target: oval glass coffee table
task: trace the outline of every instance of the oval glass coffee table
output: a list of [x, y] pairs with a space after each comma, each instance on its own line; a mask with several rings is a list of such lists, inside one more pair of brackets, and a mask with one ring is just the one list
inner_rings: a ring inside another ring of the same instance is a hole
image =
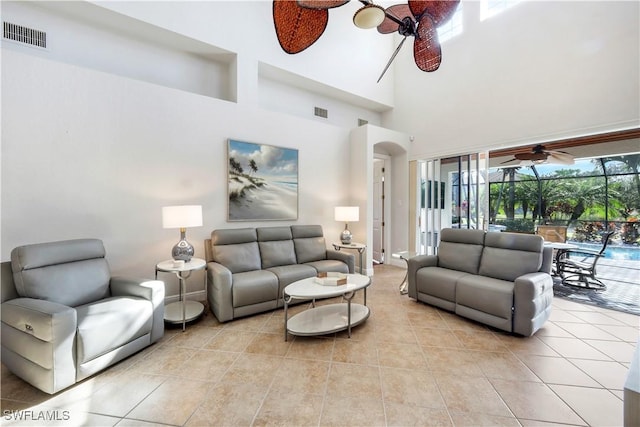
[[[348, 336], [351, 337], [351, 328], [363, 322], [369, 317], [370, 311], [366, 304], [366, 289], [371, 283], [371, 279], [365, 275], [355, 274], [347, 274], [347, 284], [338, 286], [332, 285], [323, 285], [315, 282], [315, 277], [303, 279], [292, 283], [286, 287], [283, 292], [284, 305], [285, 341], [287, 341], [288, 335], [308, 336], [329, 334], [344, 330], [348, 330]], [[288, 306], [295, 300], [311, 300], [311, 308], [308, 309], [288, 318]], [[345, 302], [316, 306], [315, 300], [328, 298], [342, 296]], [[362, 289], [364, 293], [364, 304], [351, 303], [357, 291]]]

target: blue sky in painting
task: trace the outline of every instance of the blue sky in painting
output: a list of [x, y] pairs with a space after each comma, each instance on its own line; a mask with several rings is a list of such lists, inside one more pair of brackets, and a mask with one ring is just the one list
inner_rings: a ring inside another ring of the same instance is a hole
[[259, 170], [254, 174], [260, 177], [290, 183], [297, 183], [298, 179], [298, 150], [264, 144], [259, 144], [233, 140], [229, 140], [228, 149], [228, 154], [229, 158], [233, 158], [240, 163], [246, 174], [252, 173], [248, 163], [252, 160], [254, 160]]

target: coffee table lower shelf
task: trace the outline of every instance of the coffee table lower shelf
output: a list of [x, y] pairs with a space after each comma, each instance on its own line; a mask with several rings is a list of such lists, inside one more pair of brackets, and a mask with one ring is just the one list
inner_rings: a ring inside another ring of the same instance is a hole
[[348, 322], [348, 303], [338, 303], [319, 306], [314, 307], [299, 313], [288, 319], [286, 325], [287, 332], [293, 335], [304, 336], [323, 335], [346, 330], [363, 322], [369, 317], [370, 311], [368, 307], [361, 304], [357, 304], [351, 303], [351, 323]]

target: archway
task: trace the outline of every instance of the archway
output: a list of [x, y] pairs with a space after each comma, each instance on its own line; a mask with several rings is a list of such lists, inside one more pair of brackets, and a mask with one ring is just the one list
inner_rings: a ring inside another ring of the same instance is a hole
[[[373, 275], [373, 260], [372, 251], [374, 240], [373, 232], [374, 218], [374, 160], [376, 156], [386, 156], [385, 189], [385, 204], [384, 251], [388, 254], [395, 251], [406, 250], [408, 243], [409, 192], [408, 155], [410, 139], [408, 135], [399, 132], [370, 125], [365, 125], [353, 130], [351, 134], [351, 176], [350, 203], [361, 207], [360, 221], [354, 225], [352, 230], [367, 247], [366, 255], [364, 260], [366, 274]], [[390, 256], [386, 255], [386, 260], [390, 261]]]

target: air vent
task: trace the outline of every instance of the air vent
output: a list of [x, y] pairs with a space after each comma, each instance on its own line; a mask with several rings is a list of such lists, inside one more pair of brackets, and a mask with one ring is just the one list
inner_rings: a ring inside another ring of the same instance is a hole
[[7, 22], [3, 22], [3, 38], [25, 44], [42, 48], [46, 48], [46, 32], [33, 29], [19, 25]]
[[315, 107], [314, 110], [314, 115], [320, 117], [324, 118], [328, 118], [328, 111], [325, 109], [319, 107]]
[[368, 124], [368, 121], [364, 119], [359, 118], [358, 121], [358, 126], [362, 126]]

